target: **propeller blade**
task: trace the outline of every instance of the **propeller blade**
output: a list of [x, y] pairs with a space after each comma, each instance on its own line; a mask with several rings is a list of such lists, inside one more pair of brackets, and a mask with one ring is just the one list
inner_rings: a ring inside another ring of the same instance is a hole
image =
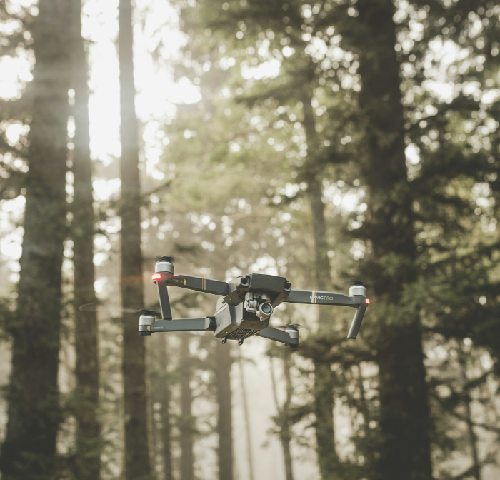
[[158, 257], [157, 255], [156, 260], [157, 261], [164, 261], [172, 263], [174, 263], [175, 259], [176, 258], [172, 255], [167, 255], [169, 256], [164, 256]]
[[291, 328], [296, 328], [294, 329], [303, 328], [309, 328], [299, 324], [289, 324], [287, 325], [274, 326], [272, 327], [282, 329]]
[[157, 316], [161, 317], [161, 314], [158, 312], [152, 310], [142, 309], [141, 310], [137, 310], [130, 313], [139, 313], [142, 315], [148, 315]]
[[98, 307], [101, 304], [97, 303], [90, 303], [82, 305], [79, 307], [79, 311], [97, 311]]
[[[128, 313], [150, 315], [161, 316], [161, 314], [155, 311], [147, 309], [119, 308], [115, 309], [123, 313]], [[104, 304], [100, 302], [95, 303], [90, 303], [82, 305], [79, 308], [80, 311], [98, 311], [98, 308]]]
[[166, 256], [154, 255], [156, 256], [144, 256], [143, 254], [142, 259], [143, 260], [152, 261], [157, 262], [161, 260], [167, 261], [173, 263], [176, 259], [177, 258], [172, 255]]

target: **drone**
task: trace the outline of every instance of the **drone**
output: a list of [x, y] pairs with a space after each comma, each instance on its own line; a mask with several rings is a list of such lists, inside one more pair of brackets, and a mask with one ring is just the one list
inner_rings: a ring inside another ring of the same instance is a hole
[[[349, 290], [349, 296], [333, 292], [300, 290], [292, 289], [291, 283], [284, 277], [255, 273], [247, 274], [229, 282], [225, 282], [206, 278], [184, 275], [174, 275], [174, 257], [165, 256], [158, 259], [152, 279], [157, 286], [162, 318], [156, 321], [157, 312], [142, 309], [139, 321], [139, 331], [141, 336], [149, 336], [153, 333], [180, 331], [211, 331], [225, 343], [229, 340], [236, 340], [241, 347], [246, 338], [258, 336], [282, 343], [296, 349], [299, 344], [299, 325], [293, 324], [285, 325], [283, 330], [269, 326], [270, 319], [275, 308], [282, 303], [295, 303], [354, 307], [356, 311], [347, 338], [355, 339], [358, 333], [365, 313], [370, 301], [366, 296], [366, 288], [360, 281], [354, 281]], [[168, 288], [172, 286], [189, 289], [194, 291], [219, 295], [214, 315], [201, 318], [192, 318], [172, 319]]]

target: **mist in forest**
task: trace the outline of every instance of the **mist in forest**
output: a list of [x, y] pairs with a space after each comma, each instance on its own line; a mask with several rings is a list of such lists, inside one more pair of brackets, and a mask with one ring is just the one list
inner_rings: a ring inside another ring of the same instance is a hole
[[[488, 0], [337, 0], [309, 3], [292, 0], [115, 0], [0, 0], [0, 480], [259, 480], [495, 480], [500, 477], [500, 240], [498, 227], [500, 192], [500, 5]], [[299, 328], [299, 348], [255, 335], [242, 342], [215, 336], [213, 331], [139, 333], [139, 310], [156, 311], [156, 322], [167, 312], [162, 290], [152, 279], [159, 261], [171, 262], [185, 283], [167, 287], [173, 319], [216, 317], [217, 289], [250, 273], [284, 277], [294, 291], [307, 291], [312, 303], [276, 302], [268, 325], [285, 333]], [[366, 288], [366, 313], [357, 339], [347, 339], [355, 309], [312, 302], [322, 294], [350, 294], [362, 283]], [[187, 282], [200, 282], [201, 288], [183, 288]]]

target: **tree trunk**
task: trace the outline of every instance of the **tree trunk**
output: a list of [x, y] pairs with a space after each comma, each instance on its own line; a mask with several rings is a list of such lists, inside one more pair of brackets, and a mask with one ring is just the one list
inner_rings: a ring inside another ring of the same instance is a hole
[[[217, 424], [218, 444], [217, 449], [218, 471], [218, 480], [234, 480], [236, 472], [234, 470], [234, 453], [232, 419], [232, 407], [231, 370], [233, 361], [231, 344], [222, 344], [220, 339], [214, 338], [214, 366], [216, 397], [218, 408], [218, 420]], [[216, 256], [211, 258], [211, 269], [215, 278], [225, 278], [225, 274], [227, 269], [227, 257]], [[216, 109], [212, 101], [207, 101], [207, 107], [214, 116]]]
[[251, 425], [248, 405], [247, 398], [247, 394], [245, 385], [244, 376], [243, 362], [242, 357], [241, 350], [239, 350], [238, 354], [239, 368], [241, 389], [241, 393], [243, 400], [243, 406], [245, 426], [247, 449], [247, 457], [249, 472], [249, 479], [254, 480], [255, 478], [254, 473], [252, 447]]
[[149, 422], [148, 427], [151, 467], [155, 479], [157, 475], [158, 458], [162, 454], [159, 448], [160, 426], [156, 419], [155, 404], [159, 403], [159, 396], [157, 390], [160, 384], [161, 373], [159, 369], [158, 360], [159, 348], [161, 344], [161, 339], [159, 335], [151, 337], [148, 341], [148, 347], [146, 352], [147, 358], [147, 369], [148, 375], [147, 380], [148, 404], [148, 414]]
[[180, 430], [181, 463], [180, 468], [180, 480], [194, 480], [194, 456], [193, 452], [194, 440], [194, 429], [192, 411], [192, 393], [190, 383], [192, 376], [192, 370], [190, 350], [189, 351], [191, 335], [184, 331], [181, 335], [180, 370], [181, 378], [181, 407]]
[[[121, 184], [121, 284], [122, 307], [127, 308], [140, 308], [144, 303], [142, 274], [140, 196], [138, 133], [135, 109], [135, 89], [134, 82], [132, 9], [131, 0], [119, 0], [119, 44], [121, 126], [120, 130], [121, 148], [121, 162], [120, 166]], [[150, 477], [151, 473], [147, 426], [147, 401], [146, 386], [145, 339], [138, 335], [136, 314], [124, 315], [123, 364], [125, 428], [125, 480], [137, 480]]]
[[56, 438], [61, 418], [59, 402], [58, 376], [61, 316], [61, 270], [66, 230], [66, 179], [69, 63], [67, 50], [69, 10], [67, 2], [60, 0], [39, 0], [39, 14], [35, 17], [32, 32], [34, 42], [33, 49], [36, 60], [33, 72], [33, 106], [29, 137], [28, 165], [29, 171], [27, 178], [23, 244], [16, 321], [8, 327], [12, 337], [12, 364], [8, 394], [8, 419], [6, 437], [1, 449], [0, 466], [3, 480], [51, 480], [55, 478]]
[[[319, 149], [319, 143], [316, 129], [315, 118], [311, 103], [312, 93], [305, 86], [302, 93], [303, 113], [304, 117], [303, 122], [307, 145], [307, 165], [306, 174], [313, 227], [316, 280], [318, 290], [328, 290], [331, 286], [331, 276], [326, 235], [326, 226], [322, 196], [323, 188], [315, 163], [315, 158]], [[313, 359], [315, 372], [314, 391], [316, 445], [320, 472], [322, 480], [332, 480], [338, 477], [338, 471], [340, 464], [335, 445], [333, 408], [334, 409], [333, 386], [333, 377], [330, 363], [323, 363], [321, 352], [318, 352], [318, 356]], [[319, 307], [318, 327], [321, 330], [330, 328], [330, 314], [326, 309]]]
[[219, 442], [218, 445], [218, 458], [219, 480], [233, 480], [233, 450], [232, 427], [232, 409], [231, 380], [230, 376], [232, 360], [231, 355], [230, 345], [221, 343], [219, 339], [215, 339], [215, 379], [217, 392], [218, 412], [218, 419], [217, 430]]
[[[94, 268], [94, 220], [91, 158], [90, 154], [88, 73], [87, 58], [83, 39], [81, 35], [81, 0], [73, 0], [71, 5], [72, 9], [72, 86], [75, 92], [74, 111], [75, 130], [73, 159], [74, 189], [73, 211], [74, 215], [72, 233], [74, 244], [74, 293], [76, 306], [96, 301], [94, 286], [95, 275]], [[99, 370], [97, 312], [80, 312], [77, 307], [75, 328], [76, 382], [76, 396], [75, 415], [77, 424], [76, 439], [76, 478], [83, 480], [95, 480], [100, 478], [100, 434], [101, 430], [99, 420]]]
[[285, 401], [283, 407], [283, 427], [282, 436], [285, 466], [285, 480], [294, 480], [292, 459], [291, 450], [291, 441], [292, 435], [290, 417], [290, 406], [292, 398], [293, 388], [291, 378], [291, 349], [287, 348], [282, 350], [284, 356], [283, 361], [285, 381]]
[[[366, 179], [368, 208], [365, 231], [372, 247], [371, 272], [376, 300], [387, 305], [398, 305], [404, 284], [416, 280], [415, 263], [416, 256], [411, 197], [406, 170], [403, 111], [400, 87], [399, 66], [395, 52], [396, 32], [393, 18], [394, 8], [391, 0], [358, 0], [358, 30], [364, 34], [357, 36], [361, 83], [359, 101], [361, 114], [364, 122], [367, 151], [367, 163], [363, 170]], [[380, 317], [376, 342], [379, 373], [381, 447], [376, 469], [377, 478], [385, 480], [427, 480], [431, 478], [429, 431], [430, 423], [420, 323], [417, 313], [405, 318], [391, 318], [390, 322]]]
[[[482, 475], [477, 442], [477, 437], [474, 428], [472, 410], [471, 404], [472, 400], [469, 392], [467, 392], [464, 402], [466, 417], [467, 430], [471, 452], [472, 468], [472, 473], [475, 480], [482, 480]], [[461, 379], [463, 388], [466, 388], [468, 380], [467, 373], [467, 364], [465, 355], [462, 344], [459, 343], [457, 350]]]
[[163, 334], [161, 344], [159, 350], [159, 366], [161, 373], [159, 377], [160, 384], [158, 390], [158, 394], [160, 402], [160, 418], [161, 420], [160, 433], [162, 449], [164, 480], [173, 480], [172, 463], [171, 436], [170, 400], [171, 395], [169, 383], [169, 359], [168, 355], [169, 349], [169, 339], [167, 334]]
[[284, 368], [286, 388], [286, 395], [283, 407], [280, 406], [277, 391], [277, 384], [273, 361], [273, 357], [270, 357], [270, 371], [273, 395], [275, 403], [279, 432], [279, 437], [283, 452], [284, 459], [285, 475], [285, 480], [293, 480], [293, 473], [290, 446], [291, 440], [289, 412], [289, 407], [291, 399], [291, 393], [292, 391], [290, 373], [290, 349], [284, 349]]

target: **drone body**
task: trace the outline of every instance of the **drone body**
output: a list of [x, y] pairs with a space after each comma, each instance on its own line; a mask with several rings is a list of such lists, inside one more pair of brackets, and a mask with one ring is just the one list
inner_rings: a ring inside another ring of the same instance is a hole
[[[214, 331], [216, 338], [221, 338], [224, 344], [228, 340], [236, 340], [241, 345], [246, 338], [256, 335], [296, 347], [299, 343], [299, 333], [296, 325], [287, 325], [284, 331], [269, 326], [269, 321], [275, 307], [284, 302], [355, 307], [356, 312], [347, 338], [356, 338], [369, 301], [366, 295], [366, 288], [358, 281], [351, 286], [348, 296], [339, 293], [299, 290], [292, 289], [291, 283], [283, 277], [253, 273], [240, 277], [228, 283], [220, 281], [184, 275], [174, 275], [173, 257], [161, 257], [156, 264], [153, 279], [158, 288], [162, 317], [161, 321], [155, 319], [155, 312], [145, 311], [139, 320], [140, 335], [148, 336], [153, 333], [175, 331]], [[219, 295], [215, 315], [202, 318], [172, 319], [167, 286], [174, 286]]]

